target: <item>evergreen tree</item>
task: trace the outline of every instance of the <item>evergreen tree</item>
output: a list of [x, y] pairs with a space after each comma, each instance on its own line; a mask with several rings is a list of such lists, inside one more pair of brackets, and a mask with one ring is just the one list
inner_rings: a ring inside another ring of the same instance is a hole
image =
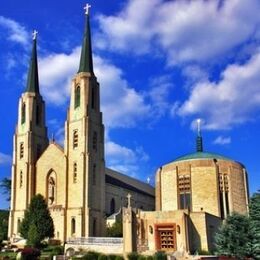
[[250, 228], [252, 232], [252, 238], [251, 242], [252, 246], [252, 256], [256, 259], [260, 259], [260, 191], [254, 193], [250, 200], [249, 208], [250, 222]]
[[0, 187], [3, 191], [2, 190], [2, 194], [7, 194], [7, 201], [10, 201], [11, 193], [11, 179], [7, 178], [3, 178], [0, 182]]
[[217, 253], [221, 255], [240, 258], [242, 259], [246, 257], [251, 255], [251, 249], [252, 233], [250, 229], [249, 219], [247, 216], [238, 214], [239, 213], [233, 213], [232, 215], [228, 216], [220, 228], [215, 237], [215, 242]]
[[32, 198], [31, 202], [28, 209], [26, 210], [24, 220], [21, 222], [20, 229], [21, 236], [28, 240], [29, 243], [32, 243], [34, 241], [41, 241], [46, 238], [52, 238], [54, 235], [54, 224], [49, 212], [48, 207], [42, 195], [38, 194]]

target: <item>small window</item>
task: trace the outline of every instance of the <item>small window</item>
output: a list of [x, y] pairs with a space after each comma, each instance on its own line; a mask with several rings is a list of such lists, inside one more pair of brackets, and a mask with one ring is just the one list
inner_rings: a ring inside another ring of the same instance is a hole
[[72, 218], [71, 221], [71, 235], [74, 235], [76, 232], [76, 222], [75, 218]]
[[93, 134], [93, 145], [92, 146], [94, 151], [97, 151], [97, 133], [96, 130]]
[[24, 172], [20, 171], [20, 179], [19, 183], [20, 189], [23, 185], [23, 173]]
[[76, 108], [80, 106], [80, 86], [77, 86], [75, 90], [75, 97], [74, 104], [74, 108]]
[[78, 130], [75, 130], [73, 133], [73, 148], [79, 147], [78, 146]]
[[95, 237], [97, 233], [96, 231], [97, 225], [96, 227], [97, 222], [96, 224], [97, 221], [95, 217], [93, 220], [93, 237]]
[[76, 183], [77, 181], [77, 163], [74, 163], [73, 166], [73, 183]]
[[21, 119], [21, 124], [24, 124], [26, 120], [26, 107], [25, 103], [22, 104]]
[[24, 156], [24, 143], [20, 143], [20, 158], [21, 160]]
[[91, 108], [94, 109], [95, 107], [95, 89], [93, 86], [92, 88], [91, 95], [92, 93], [91, 102]]
[[40, 157], [41, 153], [41, 145], [39, 144], [37, 144], [37, 152], [36, 150], [37, 155], [37, 159]]
[[17, 225], [17, 233], [20, 233], [21, 220], [19, 219], [18, 218]]
[[96, 164], [94, 164], [93, 167], [93, 180], [92, 178], [93, 182], [92, 181], [93, 185], [96, 185]]
[[115, 200], [113, 197], [110, 202], [110, 214], [113, 215], [111, 214], [115, 213]]
[[36, 107], [36, 125], [38, 125], [39, 126], [41, 122], [41, 108], [38, 104]]

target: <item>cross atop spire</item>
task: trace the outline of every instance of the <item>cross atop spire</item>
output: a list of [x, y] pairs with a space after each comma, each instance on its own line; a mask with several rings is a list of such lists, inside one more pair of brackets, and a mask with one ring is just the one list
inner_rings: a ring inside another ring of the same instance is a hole
[[91, 7], [92, 6], [87, 3], [85, 7], [84, 6], [85, 12], [86, 13], [84, 14], [89, 15], [89, 10]]
[[29, 69], [28, 73], [27, 84], [26, 92], [30, 92], [39, 94], [39, 84], [38, 73], [37, 54], [37, 46], [36, 42], [37, 34], [38, 33], [35, 29], [32, 34], [33, 38], [33, 43], [32, 52], [31, 56]]
[[91, 6], [89, 4], [85, 4], [87, 5], [83, 8], [87, 11], [85, 12], [86, 16], [86, 19], [84, 36], [82, 46], [81, 52], [80, 63], [78, 73], [83, 72], [88, 72], [92, 74], [93, 75], [94, 74], [93, 69], [92, 49], [91, 42], [90, 22], [89, 10]]
[[37, 38], [38, 31], [34, 30], [32, 34], [33, 40], [36, 40]]
[[196, 151], [199, 152], [203, 152], [203, 142], [201, 134], [201, 119], [197, 119], [197, 131], [196, 146]]

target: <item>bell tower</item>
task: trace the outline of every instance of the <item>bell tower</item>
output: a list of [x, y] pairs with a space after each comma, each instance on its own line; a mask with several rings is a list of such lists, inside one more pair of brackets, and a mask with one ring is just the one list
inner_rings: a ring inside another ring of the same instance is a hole
[[33, 44], [26, 89], [20, 98], [18, 109], [18, 120], [13, 140], [13, 153], [12, 176], [11, 203], [9, 222], [9, 228], [8, 235], [10, 238], [19, 235], [19, 226], [24, 216], [24, 212], [27, 208], [33, 195], [35, 195], [35, 184], [36, 180], [35, 169], [35, 164], [37, 160], [48, 145], [47, 130], [45, 123], [45, 104], [39, 90], [38, 68], [37, 59], [37, 32], [34, 30], [33, 37]]
[[100, 100], [99, 85], [93, 69], [89, 10], [90, 6], [86, 5], [86, 18], [85, 29], [78, 72], [72, 80], [71, 89], [70, 104], [65, 125], [65, 153], [68, 158], [68, 175], [67, 220], [67, 238], [72, 237], [79, 237], [100, 236], [104, 235], [105, 219], [105, 173], [104, 150], [104, 126], [102, 122], [102, 114], [100, 111]]

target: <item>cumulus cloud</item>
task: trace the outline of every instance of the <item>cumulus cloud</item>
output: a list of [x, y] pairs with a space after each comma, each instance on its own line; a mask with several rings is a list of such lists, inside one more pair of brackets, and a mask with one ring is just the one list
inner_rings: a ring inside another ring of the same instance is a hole
[[227, 129], [234, 125], [240, 124], [253, 119], [256, 114], [260, 111], [260, 51], [254, 55], [244, 64], [233, 64], [228, 66], [221, 75], [221, 79], [217, 82], [204, 81], [198, 83], [193, 87], [187, 100], [176, 110], [178, 115], [183, 117], [192, 115], [195, 116], [200, 116], [205, 119], [205, 128], [210, 129]]
[[133, 150], [124, 146], [122, 146], [110, 140], [109, 140], [105, 143], [105, 147], [106, 159], [107, 167], [124, 173], [133, 177], [136, 177], [139, 169], [139, 166], [140, 162], [148, 161], [149, 157], [145, 152], [141, 146], [136, 147], [135, 150]]
[[168, 64], [172, 65], [179, 62], [202, 61], [208, 60], [223, 54], [246, 41], [256, 38], [260, 20], [260, 2], [257, 0], [239, 1], [241, 0], [219, 1], [206, 1], [202, 0], [194, 1], [187, 1], [139, 0], [133, 0], [127, 2], [122, 11], [113, 16], [100, 15], [98, 18], [100, 28], [100, 32], [96, 35], [97, 46], [102, 49], [107, 49], [118, 52], [119, 51], [129, 52], [137, 54], [144, 54], [152, 51], [156, 54], [157, 47], [167, 54]]
[[[111, 128], [116, 127], [132, 127], [147, 114], [150, 109], [149, 105], [145, 103], [144, 97], [128, 84], [128, 83], [124, 78], [122, 70], [106, 60], [96, 55], [94, 57], [95, 73], [101, 85], [101, 107], [104, 114], [105, 125]], [[63, 105], [67, 99], [68, 100], [71, 81], [72, 77], [77, 71], [79, 63], [80, 47], [76, 47], [70, 54], [51, 54], [39, 60], [39, 70], [42, 92], [46, 100], [56, 105]]]
[[10, 164], [12, 160], [12, 157], [10, 155], [6, 154], [0, 152], [0, 165], [6, 164]]
[[3, 28], [4, 30], [5, 31], [1, 30], [2, 31], [1, 33], [2, 37], [7, 37], [7, 40], [18, 43], [24, 46], [28, 46], [29, 40], [29, 34], [25, 28], [24, 26], [13, 20], [2, 16], [0, 16], [0, 28]]
[[213, 141], [213, 144], [223, 145], [230, 144], [231, 142], [231, 137], [227, 137], [219, 136]]

